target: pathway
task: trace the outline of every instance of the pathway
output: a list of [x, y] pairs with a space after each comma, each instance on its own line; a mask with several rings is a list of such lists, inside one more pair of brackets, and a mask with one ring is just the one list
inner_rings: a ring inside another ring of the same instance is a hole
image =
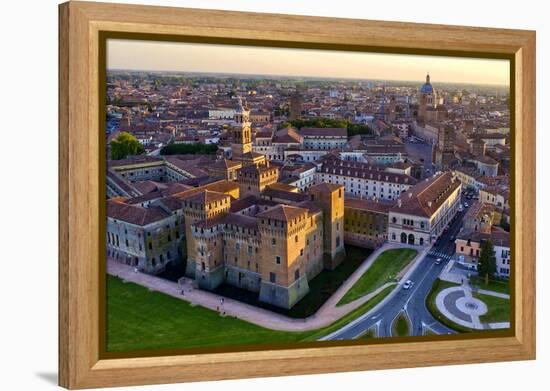
[[[133, 267], [123, 264], [108, 258], [107, 267], [107, 272], [124, 280], [135, 283], [153, 290], [158, 291], [184, 301], [220, 312], [226, 316], [232, 316], [271, 329], [285, 331], [302, 331], [318, 329], [329, 325], [361, 306], [388, 286], [396, 284], [391, 282], [385, 284], [376, 290], [350, 303], [340, 306], [335, 306], [345, 294], [372, 264], [377, 257], [383, 252], [390, 249], [408, 247], [419, 249], [412, 246], [405, 246], [398, 244], [386, 244], [373, 252], [342, 285], [321, 307], [315, 314], [307, 318], [301, 319], [292, 318], [232, 299], [227, 298], [208, 291], [198, 289], [194, 287], [194, 280], [187, 278], [180, 279], [180, 284], [154, 276], [134, 271]], [[406, 272], [406, 276], [413, 272], [415, 267], [425, 254], [421, 250]], [[378, 308], [398, 289], [396, 289], [375, 307]]]

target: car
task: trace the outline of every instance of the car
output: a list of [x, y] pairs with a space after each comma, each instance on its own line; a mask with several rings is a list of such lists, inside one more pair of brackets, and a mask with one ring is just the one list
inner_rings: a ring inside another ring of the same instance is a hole
[[437, 258], [435, 262], [436, 265], [438, 265], [442, 263], [442, 258]]
[[464, 203], [464, 207], [467, 208], [469, 207], [469, 204], [468, 203]]
[[454, 241], [454, 237], [452, 236], [449, 237], [449, 242], [453, 242]]
[[410, 280], [407, 280], [403, 285], [403, 289], [407, 290], [411, 288], [414, 283]]

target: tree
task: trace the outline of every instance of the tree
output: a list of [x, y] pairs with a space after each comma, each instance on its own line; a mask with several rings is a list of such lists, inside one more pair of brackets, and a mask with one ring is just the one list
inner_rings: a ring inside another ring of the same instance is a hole
[[486, 286], [488, 284], [488, 280], [494, 276], [497, 270], [496, 262], [496, 258], [493, 245], [491, 241], [487, 239], [482, 245], [480, 256], [478, 264], [478, 272], [479, 276], [485, 279]]
[[117, 137], [110, 142], [111, 150], [111, 160], [117, 160], [124, 159], [130, 155], [138, 155], [146, 152], [143, 146], [134, 136], [127, 132], [121, 132]]

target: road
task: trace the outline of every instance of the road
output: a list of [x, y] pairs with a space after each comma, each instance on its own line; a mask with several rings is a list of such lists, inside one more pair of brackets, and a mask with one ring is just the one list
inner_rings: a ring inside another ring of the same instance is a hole
[[[457, 213], [456, 217], [447, 230], [424, 258], [420, 262], [409, 278], [414, 284], [410, 289], [406, 290], [402, 288], [387, 302], [373, 313], [369, 313], [331, 335], [328, 339], [333, 340], [341, 340], [357, 338], [372, 328], [376, 328], [378, 338], [392, 337], [391, 329], [393, 321], [401, 311], [405, 310], [412, 324], [411, 336], [423, 335], [425, 327], [437, 334], [444, 334], [455, 333], [455, 331], [447, 327], [435, 319], [428, 310], [426, 306], [426, 298], [434, 282], [438, 277], [450, 258], [454, 253], [454, 240], [459, 232], [462, 224], [462, 220], [467, 209]], [[444, 260], [438, 266], [434, 263], [439, 256]]]

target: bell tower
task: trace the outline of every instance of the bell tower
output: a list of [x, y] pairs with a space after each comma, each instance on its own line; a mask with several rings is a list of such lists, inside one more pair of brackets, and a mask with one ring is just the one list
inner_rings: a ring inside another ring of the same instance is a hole
[[239, 95], [234, 120], [235, 124], [233, 132], [234, 143], [231, 145], [233, 160], [242, 160], [243, 156], [251, 152], [252, 150], [251, 128], [250, 117], [250, 111], [243, 107], [242, 99]]

